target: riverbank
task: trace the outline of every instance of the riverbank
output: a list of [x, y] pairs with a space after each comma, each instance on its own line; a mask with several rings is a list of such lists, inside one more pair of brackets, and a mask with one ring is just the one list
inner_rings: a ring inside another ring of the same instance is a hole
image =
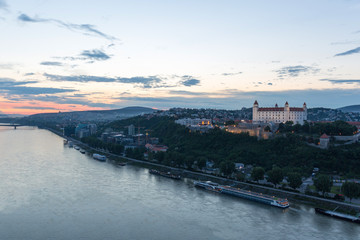
[[206, 181], [208, 180], [220, 183], [221, 184], [230, 185], [249, 190], [288, 199], [292, 202], [296, 203], [296, 202], [308, 204], [314, 207], [318, 207], [330, 209], [333, 209], [337, 207], [340, 211], [347, 212], [360, 212], [360, 206], [354, 204], [343, 202], [307, 195], [300, 193], [292, 192], [288, 191], [255, 184], [251, 183], [242, 182], [218, 176], [216, 176], [200, 172], [191, 171], [180, 168], [171, 167], [157, 163], [151, 162], [144, 160], [140, 160], [114, 154], [108, 152], [93, 148], [85, 144], [78, 140], [69, 137], [63, 136], [61, 132], [50, 129], [46, 129], [63, 138], [73, 142], [78, 145], [87, 150], [93, 152], [99, 152], [109, 157], [113, 158], [115, 162], [120, 161], [124, 161], [131, 162], [142, 167], [146, 167], [157, 168], [163, 170], [170, 171], [174, 171], [182, 175], [182, 177], [197, 180]]

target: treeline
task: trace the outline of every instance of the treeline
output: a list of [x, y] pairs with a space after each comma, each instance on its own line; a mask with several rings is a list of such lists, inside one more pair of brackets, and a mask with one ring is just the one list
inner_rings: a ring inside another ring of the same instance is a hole
[[[275, 165], [283, 170], [285, 175], [288, 173], [298, 173], [304, 176], [310, 175], [314, 167], [319, 167], [321, 171], [326, 173], [353, 176], [360, 176], [360, 144], [355, 144], [339, 147], [332, 147], [326, 150], [319, 149], [309, 146], [305, 143], [304, 138], [291, 130], [284, 133], [285, 136], [280, 136], [270, 140], [259, 140], [246, 134], [233, 134], [217, 128], [213, 129], [206, 133], [192, 132], [183, 126], [174, 123], [174, 119], [165, 117], [154, 117], [150, 119], [143, 117], [138, 117], [114, 122], [106, 126], [117, 130], [124, 129], [131, 124], [142, 127], [141, 131], [147, 129], [151, 130], [149, 135], [159, 138], [161, 144], [166, 144], [169, 148], [166, 153], [150, 154], [148, 158], [153, 159], [153, 158], [166, 165], [180, 167], [190, 168], [195, 165], [200, 169], [205, 166], [206, 161], [214, 162], [214, 167], [219, 168], [226, 175], [231, 173], [234, 169], [234, 163], [240, 163], [263, 167], [267, 171], [272, 170]], [[348, 128], [342, 121], [338, 121], [332, 124], [321, 126], [317, 124], [311, 126], [308, 123], [301, 127], [306, 130], [307, 126], [313, 130], [316, 129], [320, 132], [328, 126], [339, 127], [343, 130]], [[285, 124], [285, 127], [290, 127], [290, 124]]]
[[119, 154], [123, 153], [124, 149], [124, 146], [114, 143], [106, 143], [97, 138], [93, 136], [91, 136], [82, 138], [81, 137], [81, 141], [84, 143], [88, 144], [90, 147], [102, 149], [109, 151], [110, 153]]
[[321, 135], [325, 133], [326, 134], [332, 136], [336, 136], [341, 135], [346, 136], [350, 136], [356, 133], [357, 132], [357, 128], [356, 127], [351, 125], [344, 121], [338, 120], [339, 121], [324, 123], [318, 122], [312, 123], [306, 122], [302, 125], [298, 124], [293, 125], [293, 122], [290, 121], [285, 123], [280, 123], [278, 130], [282, 133], [292, 132], [297, 133], [316, 134]]

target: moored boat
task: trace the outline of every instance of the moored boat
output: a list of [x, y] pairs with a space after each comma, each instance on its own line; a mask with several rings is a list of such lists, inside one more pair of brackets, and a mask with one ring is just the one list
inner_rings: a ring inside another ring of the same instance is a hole
[[222, 193], [231, 195], [258, 202], [281, 208], [285, 208], [289, 207], [289, 203], [287, 199], [278, 198], [274, 196], [267, 195], [260, 193], [245, 190], [228, 186], [221, 186], [222, 192], [221, 190]]
[[85, 154], [87, 152], [83, 149], [78, 150], [83, 154]]
[[289, 204], [287, 199], [278, 198], [274, 196], [271, 196], [260, 193], [253, 192], [229, 186], [221, 185], [214, 183], [210, 181], [203, 182], [199, 181], [194, 181], [194, 185], [198, 187], [200, 187], [210, 191], [222, 193], [242, 198], [254, 201], [281, 208], [285, 208], [289, 207]]
[[221, 192], [221, 187], [220, 189], [219, 184], [209, 181], [204, 182], [200, 181], [194, 181], [194, 185], [197, 187], [203, 188], [209, 191], [218, 192], [222, 193]]
[[179, 175], [174, 174], [170, 172], [164, 172], [153, 169], [150, 169], [149, 172], [150, 174], [159, 175], [165, 177], [171, 178], [176, 180], [180, 180], [181, 178], [181, 176]]
[[315, 208], [315, 212], [321, 214], [336, 218], [344, 220], [349, 221], [356, 223], [360, 223], [360, 217], [350, 215], [337, 212], [323, 209], [321, 208]]
[[101, 161], [106, 161], [106, 156], [95, 153], [93, 155], [94, 160], [95, 159]]

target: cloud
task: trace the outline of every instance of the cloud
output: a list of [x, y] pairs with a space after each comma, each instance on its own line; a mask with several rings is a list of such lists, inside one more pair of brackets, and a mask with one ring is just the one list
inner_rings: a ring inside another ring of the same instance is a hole
[[298, 65], [296, 66], [287, 66], [275, 71], [278, 75], [278, 77], [282, 79], [286, 77], [297, 77], [301, 74], [305, 74], [309, 73], [314, 74], [320, 71], [320, 69], [309, 66]]
[[28, 84], [37, 83], [37, 81], [15, 81], [14, 79], [8, 78], [0, 78], [0, 91], [1, 89], [1, 88], [6, 87], [11, 87], [15, 86], [24, 85]]
[[334, 55], [334, 57], [339, 56], [344, 56], [353, 54], [358, 53], [360, 53], [360, 47], [354, 49], [341, 53], [337, 53], [339, 54]]
[[127, 78], [121, 77], [103, 77], [87, 75], [78, 75], [68, 76], [56, 75], [45, 73], [44, 72], [44, 76], [50, 81], [79, 82], [84, 82], [82, 83], [91, 82], [102, 82], [132, 84], [136, 85], [137, 87], [148, 88], [165, 88], [181, 86], [186, 86], [188, 87], [198, 85], [200, 82], [200, 80], [195, 79], [191, 76], [187, 75], [181, 76], [181, 77], [174, 75], [169, 78], [174, 79], [180, 78], [174, 83], [168, 83], [169, 79], [165, 77], [155, 76], [139, 76]]
[[13, 79], [7, 78], [0, 78], [0, 93], [7, 94], [12, 95], [10, 94], [25, 95], [31, 95], [50, 94], [61, 93], [68, 92], [72, 92], [77, 90], [67, 89], [56, 88], [38, 87], [33, 87], [23, 86], [28, 84], [37, 83], [37, 81], [14, 81]]
[[187, 87], [198, 85], [200, 82], [200, 80], [194, 79], [189, 79], [187, 80], [186, 80], [182, 82], [181, 83], [185, 86], [189, 86]]
[[79, 55], [85, 57], [86, 59], [97, 60], [106, 60], [110, 58], [111, 57], [102, 51], [97, 49], [92, 49], [94, 50], [85, 50]]
[[28, 106], [21, 106], [17, 107], [13, 107], [16, 109], [26, 109], [41, 110], [57, 110], [57, 108], [49, 107], [44, 107]]
[[182, 81], [180, 81], [180, 83], [181, 85], [189, 87], [198, 85], [200, 84], [200, 80], [196, 79], [191, 76], [187, 75], [185, 75], [181, 77]]
[[45, 61], [40, 63], [41, 65], [52, 66], [63, 66], [63, 63], [59, 62]]
[[6, 9], [7, 8], [7, 4], [5, 0], [0, 0], [0, 9]]
[[136, 77], [126, 78], [116, 77], [112, 78], [108, 77], [102, 77], [94, 76], [82, 75], [68, 76], [54, 75], [45, 73], [44, 75], [48, 80], [55, 81], [59, 81], [80, 82], [113, 82], [120, 83], [133, 84], [137, 84], [145, 88], [150, 88], [161, 87], [160, 83], [164, 82], [157, 76], [141, 77]]
[[223, 73], [220, 75], [227, 76], [232, 76], [242, 74], [242, 72], [237, 72], [235, 73]]
[[30, 76], [35, 75], [35, 73], [25, 73], [24, 76]]
[[93, 25], [87, 24], [80, 24], [66, 23], [58, 19], [44, 18], [35, 17], [33, 18], [25, 14], [21, 14], [18, 16], [18, 20], [25, 22], [36, 23], [40, 23], [47, 22], [56, 24], [58, 26], [66, 28], [69, 30], [74, 31], [80, 32], [85, 35], [89, 35], [101, 37], [111, 41], [118, 40], [116, 37], [106, 34], [96, 29], [97, 28]]
[[333, 84], [341, 84], [345, 83], [347, 84], [356, 83], [360, 84], [360, 79], [320, 79], [320, 81], [325, 81], [329, 82]]

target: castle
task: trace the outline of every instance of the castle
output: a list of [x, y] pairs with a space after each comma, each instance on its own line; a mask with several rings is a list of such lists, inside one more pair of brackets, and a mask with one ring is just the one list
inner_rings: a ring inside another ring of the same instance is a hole
[[284, 123], [288, 121], [292, 121], [295, 124], [299, 124], [303, 125], [305, 123], [303, 122], [307, 120], [307, 110], [306, 103], [304, 103], [302, 108], [296, 107], [289, 107], [289, 106], [288, 102], [286, 102], [284, 107], [279, 107], [276, 103], [275, 107], [267, 108], [259, 108], [259, 105], [256, 99], [253, 105], [253, 123], [267, 123], [271, 122], [278, 123]]

